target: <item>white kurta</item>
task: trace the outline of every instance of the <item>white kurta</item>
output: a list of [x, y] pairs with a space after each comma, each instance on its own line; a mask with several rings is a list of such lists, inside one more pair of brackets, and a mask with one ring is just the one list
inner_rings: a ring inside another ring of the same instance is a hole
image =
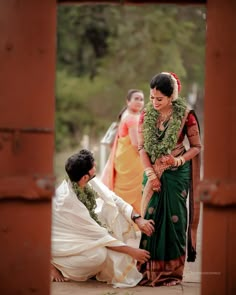
[[[64, 180], [56, 191], [56, 195], [53, 200], [52, 244], [52, 263], [62, 272], [65, 277], [78, 281], [83, 281], [95, 275], [98, 280], [107, 282], [115, 287], [133, 287], [142, 279], [142, 275], [136, 270], [136, 263], [133, 258], [128, 255], [107, 249], [106, 246], [121, 246], [126, 244], [123, 241], [133, 236], [134, 232], [130, 219], [132, 207], [117, 196], [106, 187], [95, 177], [90, 184], [103, 200], [103, 204], [99, 215], [103, 223], [107, 224], [108, 230], [98, 225], [90, 216], [89, 212], [82, 202], [80, 202], [72, 189], [70, 182]], [[107, 232], [112, 230], [112, 235]]]

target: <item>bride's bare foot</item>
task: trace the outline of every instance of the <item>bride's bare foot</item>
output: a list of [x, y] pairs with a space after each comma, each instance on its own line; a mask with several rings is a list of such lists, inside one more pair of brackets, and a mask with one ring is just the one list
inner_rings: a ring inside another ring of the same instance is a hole
[[69, 281], [69, 279], [64, 277], [60, 271], [53, 265], [51, 263], [51, 281], [54, 282], [52, 281], [58, 282], [62, 282]]
[[174, 286], [180, 284], [180, 281], [174, 280], [170, 280], [172, 281], [165, 282], [164, 281], [163, 286]]

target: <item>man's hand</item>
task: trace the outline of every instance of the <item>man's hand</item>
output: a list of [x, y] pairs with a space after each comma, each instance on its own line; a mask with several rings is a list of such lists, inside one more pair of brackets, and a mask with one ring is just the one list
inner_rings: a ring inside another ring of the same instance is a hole
[[132, 253], [128, 254], [131, 256], [136, 260], [142, 264], [146, 262], [150, 259], [150, 253], [146, 250], [137, 248], [133, 248], [132, 251]]
[[141, 263], [143, 263], [147, 262], [150, 258], [150, 254], [147, 250], [136, 248], [126, 245], [122, 246], [107, 246], [108, 249], [122, 253], [128, 254], [130, 256], [134, 259]]
[[151, 236], [153, 233], [155, 229], [154, 227], [155, 223], [154, 221], [150, 219], [150, 220], [143, 219], [141, 216], [140, 218], [136, 219], [135, 222], [139, 228], [141, 232], [145, 233], [147, 236]]

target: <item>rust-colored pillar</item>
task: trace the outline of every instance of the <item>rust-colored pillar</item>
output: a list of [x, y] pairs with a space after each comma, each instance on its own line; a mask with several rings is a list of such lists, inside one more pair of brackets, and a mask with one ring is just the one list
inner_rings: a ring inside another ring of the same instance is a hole
[[56, 0], [41, 0], [37, 1], [27, 0], [0, 0], [0, 7], [0, 63], [1, 67], [0, 74], [0, 294], [40, 294], [45, 295], [50, 293], [50, 281], [49, 272], [50, 262], [51, 198], [54, 190], [53, 169], [54, 139], [54, 98], [55, 66]]
[[200, 195], [204, 203], [203, 224], [202, 263], [202, 295], [227, 295], [236, 294], [236, 261], [235, 257], [236, 241], [236, 139], [236, 99], [235, 94], [236, 60], [235, 56], [236, 52], [236, 1], [232, 0], [207, 0], [207, 7], [206, 73], [205, 103], [204, 114], [204, 129], [205, 133], [204, 140], [204, 180], [200, 186]]

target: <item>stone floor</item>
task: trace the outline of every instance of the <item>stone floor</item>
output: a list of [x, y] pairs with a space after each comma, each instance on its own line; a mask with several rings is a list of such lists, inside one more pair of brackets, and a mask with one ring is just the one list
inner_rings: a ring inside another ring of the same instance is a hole
[[98, 282], [94, 280], [90, 280], [86, 282], [79, 282], [52, 283], [51, 290], [51, 295], [75, 295], [79, 294], [84, 295], [140, 295], [152, 295], [150, 294], [167, 295], [181, 294], [190, 295], [200, 295], [200, 283], [183, 282], [181, 285], [170, 287], [154, 287], [156, 288], [137, 286], [132, 288], [116, 289], [103, 283]]

